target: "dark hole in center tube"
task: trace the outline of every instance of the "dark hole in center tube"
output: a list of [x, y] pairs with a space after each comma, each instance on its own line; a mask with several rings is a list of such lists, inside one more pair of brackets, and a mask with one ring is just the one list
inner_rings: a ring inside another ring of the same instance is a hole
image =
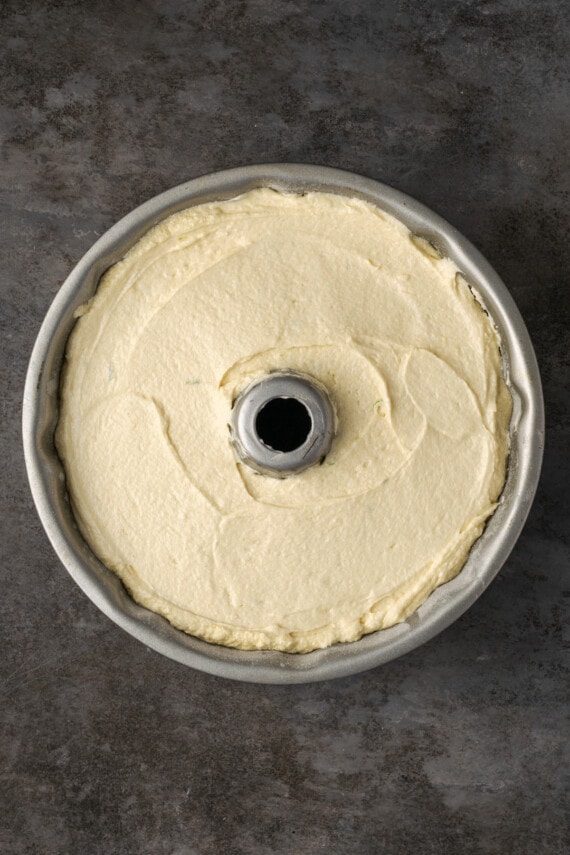
[[258, 437], [265, 445], [276, 451], [283, 452], [289, 452], [298, 448], [305, 442], [312, 426], [311, 416], [303, 403], [295, 398], [274, 398], [267, 402], [257, 414], [255, 426]]

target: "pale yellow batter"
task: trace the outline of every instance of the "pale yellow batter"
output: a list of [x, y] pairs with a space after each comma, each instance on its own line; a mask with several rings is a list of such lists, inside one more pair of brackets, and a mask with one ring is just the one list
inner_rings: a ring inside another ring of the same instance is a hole
[[[442, 258], [398, 221], [364, 202], [331, 194], [284, 195], [264, 188], [227, 202], [204, 205], [178, 213], [151, 230], [104, 278], [70, 336], [56, 439], [78, 525], [96, 554], [119, 575], [136, 601], [167, 617], [175, 626], [209, 641], [242, 648], [301, 652], [352, 639], [403, 620], [439, 585], [457, 574], [494, 508], [505, 478], [511, 400], [502, 376], [498, 336], [490, 320], [452, 262]], [[254, 379], [274, 369], [293, 369], [316, 378], [328, 389], [339, 427], [325, 463], [283, 480], [259, 475], [236, 460], [227, 429], [233, 399]]]

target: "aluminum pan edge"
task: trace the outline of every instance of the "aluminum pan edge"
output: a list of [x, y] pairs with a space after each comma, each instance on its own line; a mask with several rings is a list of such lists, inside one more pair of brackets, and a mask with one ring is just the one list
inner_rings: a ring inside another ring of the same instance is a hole
[[[452, 226], [414, 199], [377, 181], [337, 169], [307, 165], [271, 164], [229, 169], [191, 180], [151, 199], [125, 216], [99, 239], [73, 269], [53, 301], [40, 330], [29, 363], [23, 401], [23, 438], [28, 478], [39, 515], [56, 553], [83, 592], [113, 621], [149, 647], [177, 661], [216, 676], [257, 683], [292, 684], [343, 677], [381, 665], [416, 648], [446, 628], [472, 605], [499, 571], [518, 539], [534, 498], [540, 472], [544, 440], [544, 413], [540, 377], [532, 345], [520, 313], [501, 279], [474, 246]], [[135, 604], [116, 576], [99, 562], [84, 542], [74, 522], [66, 494], [63, 471], [52, 440], [57, 418], [59, 374], [67, 338], [73, 325], [73, 312], [92, 295], [103, 272], [120, 258], [148, 229], [169, 215], [191, 205], [234, 197], [261, 185], [285, 192], [327, 191], [366, 199], [401, 220], [416, 234], [426, 237], [457, 264], [471, 286], [480, 294], [502, 337], [504, 369], [514, 399], [509, 470], [501, 501], [459, 575], [435, 590], [418, 610], [401, 624], [364, 636], [361, 640], [303, 654], [289, 654], [276, 651], [239, 651], [204, 642], [175, 629], [165, 619]]]

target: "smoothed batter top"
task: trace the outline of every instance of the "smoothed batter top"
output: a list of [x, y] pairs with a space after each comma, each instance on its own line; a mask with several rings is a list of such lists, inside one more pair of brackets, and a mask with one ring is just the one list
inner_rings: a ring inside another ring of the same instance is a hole
[[[235, 199], [186, 209], [155, 226], [103, 277], [94, 298], [85, 306], [69, 340], [56, 438], [76, 519], [84, 536], [101, 560], [118, 574], [134, 598], [184, 630], [208, 641], [241, 648], [304, 652], [404, 621], [438, 585], [457, 575], [495, 506], [505, 479], [511, 399], [502, 377], [498, 335], [491, 321], [455, 266], [395, 219], [364, 201], [320, 192], [294, 196], [260, 188]], [[282, 480], [260, 475], [237, 461], [227, 430], [233, 400], [255, 379], [271, 371], [290, 369], [313, 377], [326, 387], [335, 410], [337, 433], [324, 463]]]

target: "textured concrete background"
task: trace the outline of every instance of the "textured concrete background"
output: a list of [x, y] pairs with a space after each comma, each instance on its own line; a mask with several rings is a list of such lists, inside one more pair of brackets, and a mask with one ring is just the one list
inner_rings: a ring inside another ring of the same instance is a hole
[[[3, 1], [0, 12], [2, 170], [0, 175], [2, 480], [0, 501], [2, 595], [1, 622], [0, 850], [4, 853], [121, 853], [171, 855], [315, 853], [559, 853], [568, 852], [568, 660], [563, 637], [568, 626], [569, 386], [569, 50], [570, 14], [565, 0], [482, 0], [314, 2], [135, 0]], [[366, 674], [329, 683], [285, 688], [237, 684], [194, 672], [145, 649], [96, 610], [71, 580], [53, 553], [36, 516], [26, 481], [20, 441], [20, 406], [27, 359], [45, 311], [69, 270], [104, 230], [146, 198], [194, 176], [221, 168], [264, 161], [310, 162], [352, 169], [408, 192], [451, 221], [479, 247], [506, 281], [528, 325], [543, 373], [549, 431], [542, 485], [524, 533], [499, 577], [470, 611], [436, 639], [403, 659]]]

